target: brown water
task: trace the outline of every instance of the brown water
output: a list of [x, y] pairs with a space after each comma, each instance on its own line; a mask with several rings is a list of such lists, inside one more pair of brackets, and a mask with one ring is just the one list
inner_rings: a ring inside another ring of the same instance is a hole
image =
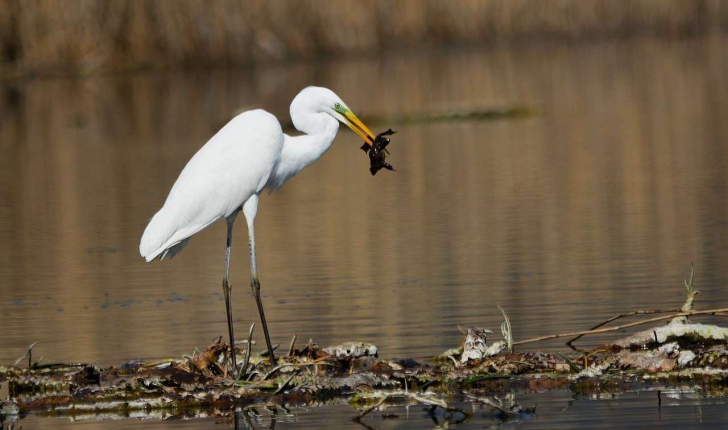
[[[326, 345], [357, 339], [374, 343], [384, 358], [434, 355], [459, 343], [458, 324], [500, 330], [500, 304], [511, 318], [516, 339], [585, 329], [611, 316], [631, 310], [679, 308], [685, 298], [682, 282], [695, 262], [699, 309], [728, 307], [728, 200], [728, 37], [710, 36], [683, 41], [635, 40], [564, 45], [540, 43], [483, 50], [439, 51], [232, 71], [136, 75], [79, 79], [41, 79], [2, 83], [0, 111], [0, 364], [12, 364], [32, 342], [39, 341], [34, 353], [45, 362], [94, 362], [107, 367], [135, 358], [152, 359], [189, 354], [227, 332], [221, 286], [225, 236], [224, 224], [215, 225], [196, 237], [179, 257], [147, 265], [137, 252], [140, 235], [190, 156], [238, 110], [261, 106], [286, 119], [289, 101], [305, 85], [332, 87], [360, 117], [487, 107], [528, 106], [541, 115], [513, 120], [406, 125], [378, 123], [373, 129], [396, 128], [389, 160], [398, 171], [371, 175], [355, 134], [342, 130], [330, 152], [275, 194], [262, 197], [256, 229], [262, 290], [273, 341], [287, 347], [292, 336]], [[258, 317], [248, 285], [248, 261], [244, 223], [238, 223], [231, 271], [237, 332], [243, 334]], [[594, 408], [580, 402], [572, 412], [583, 420], [600, 408], [657, 420], [654, 398], [633, 395], [627, 408], [609, 403]], [[312, 427], [337, 428], [354, 414], [348, 405], [314, 411]], [[697, 397], [677, 403], [681, 426], [698, 425], [702, 420], [686, 411], [697, 406], [712, 411], [724, 402]], [[545, 412], [523, 424], [567, 425], [566, 414]], [[402, 414], [392, 427], [433, 425], [419, 410], [411, 422]], [[527, 349], [563, 350], [561, 341], [529, 345]], [[553, 394], [562, 404], [566, 408], [570, 396]], [[470, 425], [491, 425], [485, 418]], [[586, 346], [604, 340], [586, 338]], [[51, 422], [28, 420], [28, 426]]]

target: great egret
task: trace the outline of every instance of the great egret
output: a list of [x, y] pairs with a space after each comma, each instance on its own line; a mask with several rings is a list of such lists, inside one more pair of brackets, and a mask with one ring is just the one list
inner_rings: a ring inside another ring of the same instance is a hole
[[153, 217], [144, 231], [140, 244], [140, 253], [149, 263], [156, 258], [173, 257], [187, 245], [191, 237], [223, 217], [227, 222], [227, 236], [223, 282], [233, 369], [236, 369], [234, 350], [234, 336], [231, 305], [231, 286], [228, 279], [234, 221], [242, 208], [248, 227], [249, 239], [251, 288], [256, 301], [271, 363], [275, 362], [260, 294], [260, 284], [256, 268], [254, 223], [260, 194], [264, 189], [277, 190], [289, 179], [322, 156], [331, 146], [339, 127], [339, 122], [344, 123], [369, 144], [374, 142], [374, 135], [333, 91], [319, 87], [307, 87], [296, 96], [289, 107], [293, 124], [303, 135], [294, 137], [284, 134], [278, 121], [273, 115], [263, 110], [247, 111], [235, 117], [212, 137], [189, 161], [174, 184], [163, 206]]

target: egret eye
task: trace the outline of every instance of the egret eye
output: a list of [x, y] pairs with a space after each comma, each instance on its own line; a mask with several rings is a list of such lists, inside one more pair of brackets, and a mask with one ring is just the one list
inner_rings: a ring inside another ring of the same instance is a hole
[[342, 108], [341, 104], [337, 102], [338, 103], [335, 103], [334, 107], [337, 111], [342, 109]]

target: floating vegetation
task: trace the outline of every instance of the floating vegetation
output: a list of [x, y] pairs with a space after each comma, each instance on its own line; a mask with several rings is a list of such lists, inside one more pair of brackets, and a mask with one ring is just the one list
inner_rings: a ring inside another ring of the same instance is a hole
[[[381, 359], [377, 346], [363, 342], [350, 342], [323, 349], [311, 341], [301, 349], [295, 348], [295, 336], [286, 354], [274, 366], [263, 356], [252, 356], [249, 341], [245, 350], [236, 354], [240, 371], [236, 375], [229, 360], [230, 346], [218, 339], [203, 351], [184, 357], [153, 362], [131, 361], [119, 367], [102, 368], [89, 364], [42, 364], [32, 361], [32, 348], [11, 367], [0, 367], [0, 383], [10, 396], [0, 404], [0, 420], [12, 420], [30, 414], [38, 416], [69, 416], [75, 419], [102, 415], [107, 418], [147, 417], [165, 419], [171, 417], [219, 416], [237, 420], [250, 420], [256, 417], [256, 407], [263, 404], [285, 415], [291, 413], [284, 405], [320, 405], [329, 402], [346, 402], [357, 410], [351, 414], [359, 422], [375, 411], [384, 412], [388, 406], [422, 405], [435, 421], [452, 424], [468, 421], [474, 407], [502, 422], [536, 414], [536, 407], [517, 404], [512, 394], [522, 390], [566, 389], [582, 394], [639, 390], [665, 391], [678, 384], [724, 396], [728, 388], [728, 328], [690, 322], [689, 317], [708, 314], [727, 315], [728, 309], [694, 311], [695, 295], [690, 277], [686, 284], [688, 298], [682, 308], [670, 311], [635, 311], [616, 316], [588, 331], [547, 336], [513, 343], [510, 321], [503, 310], [502, 341], [487, 343], [489, 330], [475, 327], [467, 328], [462, 346], [430, 359]], [[613, 343], [590, 349], [573, 348], [573, 342], [582, 336], [667, 320], [666, 324], [636, 333]], [[572, 352], [557, 354], [512, 351], [515, 346], [558, 337], [571, 337]], [[622, 318], [650, 314], [663, 314], [633, 323], [610, 327], [604, 325]], [[473, 408], [462, 408], [463, 403], [473, 403]], [[27, 358], [27, 367], [16, 367]]]
[[514, 107], [496, 108], [488, 108], [476, 107], [465, 110], [448, 110], [400, 115], [384, 116], [367, 116], [366, 120], [368, 124], [408, 124], [427, 123], [450, 122], [475, 121], [483, 121], [503, 119], [513, 119], [537, 116], [541, 114], [539, 110], [523, 106], [512, 106]]

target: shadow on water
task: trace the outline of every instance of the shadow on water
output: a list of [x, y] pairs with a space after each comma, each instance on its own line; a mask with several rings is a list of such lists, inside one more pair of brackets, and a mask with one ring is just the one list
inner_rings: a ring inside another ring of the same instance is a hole
[[[722, 289], [728, 270], [723, 262], [728, 246], [728, 208], [725, 204], [728, 165], [725, 36], [715, 35], [679, 41], [644, 39], [569, 45], [526, 45], [480, 51], [470, 50], [211, 72], [5, 82], [0, 95], [0, 266], [2, 343], [0, 363], [12, 363], [35, 340], [37, 353], [52, 361], [112, 364], [135, 358], [156, 358], [187, 353], [225, 332], [224, 304], [219, 286], [224, 252], [224, 226], [217, 225], [200, 235], [175, 260], [145, 265], [136, 252], [141, 232], [189, 158], [236, 111], [260, 106], [285, 119], [291, 97], [311, 83], [333, 88], [361, 118], [397, 118], [418, 113], [527, 106], [542, 114], [511, 120], [381, 124], [396, 130], [387, 159], [398, 169], [372, 177], [356, 136], [342, 130], [330, 152], [275, 194], [262, 198], [257, 229], [262, 290], [274, 343], [287, 343], [293, 334], [325, 345], [360, 339], [376, 344], [384, 357], [437, 355], [459, 338], [457, 325], [498, 329], [501, 319], [498, 304], [510, 315], [516, 340], [552, 333], [581, 330], [615, 314], [635, 309], [669, 308], [683, 302], [679, 285], [690, 262], [696, 265], [702, 302], [725, 308], [728, 300]], [[234, 314], [238, 325], [247, 326], [258, 317], [244, 281], [248, 279], [245, 246], [233, 251]], [[629, 404], [578, 402], [582, 411], [548, 417], [551, 424], [609, 406], [637, 416], [647, 407], [642, 394], [631, 394]], [[701, 407], [700, 400], [679, 403], [675, 411]], [[550, 351], [560, 343], [542, 345]]]

